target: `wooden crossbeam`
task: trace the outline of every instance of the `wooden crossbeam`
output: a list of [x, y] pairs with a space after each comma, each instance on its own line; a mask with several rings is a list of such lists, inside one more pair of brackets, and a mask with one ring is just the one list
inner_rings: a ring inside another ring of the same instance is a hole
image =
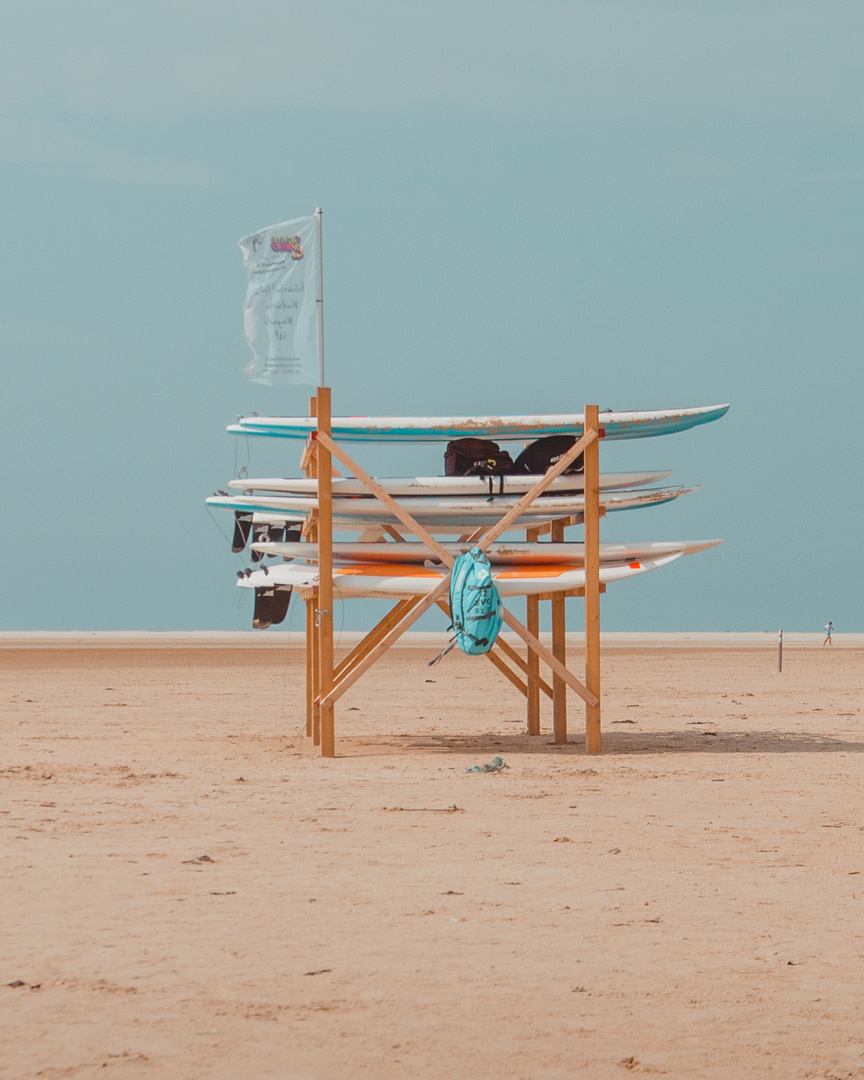
[[528, 691], [527, 685], [504, 661], [496, 652], [494, 648], [485, 654], [487, 658], [523, 695], [527, 697]]
[[[511, 659], [522, 671], [528, 671], [527, 664], [511, 646], [499, 637], [490, 651], [482, 655], [504, 674], [507, 679], [527, 697], [528, 691], [528, 686], [503, 660], [495, 651], [499, 650]], [[437, 605], [450, 619], [450, 607], [443, 601], [439, 601]], [[540, 686], [551, 697], [551, 687], [541, 679]]]
[[417, 597], [409, 597], [401, 600], [379, 621], [335, 668], [333, 675], [335, 685], [369, 652], [417, 601]]
[[384, 505], [413, 533], [421, 540], [428, 549], [436, 554], [451, 569], [455, 560], [440, 543], [422, 526], [379, 484], [356, 463], [327, 433], [319, 431], [317, 440], [361, 481], [374, 496]]
[[[311, 434], [306, 442], [304, 450], [300, 460], [300, 468], [304, 469], [309, 461], [313, 461], [317, 460], [317, 439]], [[333, 477], [342, 478], [342, 474], [331, 464], [331, 474]]]
[[[455, 560], [438, 541], [424, 528], [334, 441], [328, 433], [319, 430], [317, 440], [349, 470], [415, 535], [451, 569]], [[504, 515], [497, 524], [488, 529], [477, 541], [476, 545], [483, 551], [518, 519], [569, 466], [583, 452], [599, 437], [597, 430], [592, 428], [586, 432], [536, 484], [513, 506]]]
[[[495, 643], [495, 647], [500, 649], [523, 673], [530, 676], [531, 672], [529, 663], [531, 654], [529, 654], [529, 661], [524, 660], [515, 649], [499, 636]], [[552, 695], [552, 687], [541, 678], [538, 671], [537, 678], [539, 689], [543, 691], [550, 699]]]
[[[554, 596], [562, 596], [566, 598], [583, 598], [585, 595], [585, 587], [577, 587], [560, 592], [549, 592], [536, 594], [536, 599], [542, 601], [547, 601], [552, 600]], [[606, 592], [606, 583], [600, 583], [599, 590], [601, 594]]]
[[586, 430], [583, 435], [540, 479], [498, 522], [486, 532], [476, 545], [483, 551], [499, 536], [508, 530], [512, 525], [525, 511], [558, 477], [564, 473], [571, 463], [593, 443], [599, 438], [597, 429]]
[[[490, 652], [482, 654], [496, 667], [523, 693], [527, 695], [528, 691], [526, 684], [498, 657], [494, 655], [494, 649], [498, 648], [516, 662], [523, 670], [527, 671], [527, 666], [515, 650], [505, 642], [499, 638]], [[389, 525], [388, 530], [391, 536], [398, 542], [404, 542], [404, 537], [393, 527]], [[449, 605], [442, 600], [437, 605], [450, 620], [451, 616]], [[480, 528], [473, 533], [465, 535], [461, 540], [469, 542], [474, 538], [475, 534], [480, 534], [484, 531]], [[551, 688], [544, 682], [540, 680], [542, 688], [551, 696]]]
[[319, 699], [321, 708], [330, 707], [374, 664], [407, 629], [448, 590], [451, 577], [448, 573], [432, 591], [421, 598], [415, 607], [408, 611], [377, 645], [373, 648], [343, 677], [339, 683]]
[[544, 660], [554, 673], [558, 675], [586, 702], [591, 705], [596, 705], [598, 701], [594, 694], [589, 691], [541, 642], [524, 627], [522, 623], [506, 609], [502, 607], [502, 613], [504, 620], [522, 639], [531, 648]]

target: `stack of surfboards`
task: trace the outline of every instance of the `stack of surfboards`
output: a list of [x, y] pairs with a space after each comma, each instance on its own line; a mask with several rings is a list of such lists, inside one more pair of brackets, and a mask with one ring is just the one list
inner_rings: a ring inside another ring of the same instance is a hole
[[[292, 588], [317, 585], [317, 545], [299, 541], [303, 525], [318, 508], [315, 478], [239, 478], [207, 500], [209, 506], [235, 513], [234, 551], [242, 551], [251, 537], [252, 560], [260, 567], [239, 572], [237, 585], [256, 590], [254, 625], [261, 628], [284, 620]], [[388, 526], [407, 532], [401, 522], [356, 479], [335, 477], [332, 482], [334, 529], [361, 534], [357, 543], [334, 543], [334, 589], [343, 596], [413, 596], [430, 592], [447, 572], [420, 542], [389, 541]], [[380, 485], [432, 535], [462, 538], [444, 545], [453, 555], [461, 554], [473, 545], [465, 538], [483, 526], [491, 526], [539, 480], [539, 476], [509, 475], [501, 477], [451, 476], [377, 478]], [[331, 426], [336, 442], [441, 443], [469, 436], [494, 440], [527, 442], [550, 435], [583, 435], [583, 414], [486, 417], [334, 417]], [[578, 588], [585, 583], [583, 544], [540, 542], [493, 543], [487, 552], [501, 596], [541, 594]], [[679, 432], [721, 418], [730, 406], [722, 405], [680, 410], [602, 413], [605, 439], [635, 439]], [[607, 583], [641, 574], [722, 542], [716, 541], [600, 545], [601, 581]], [[662, 485], [670, 472], [601, 473], [602, 503], [608, 513], [666, 503], [696, 489]], [[578, 524], [585, 506], [582, 474], [561, 475], [516, 521], [520, 531], [565, 519]], [[305, 440], [316, 429], [314, 417], [244, 417], [227, 430], [237, 434]]]

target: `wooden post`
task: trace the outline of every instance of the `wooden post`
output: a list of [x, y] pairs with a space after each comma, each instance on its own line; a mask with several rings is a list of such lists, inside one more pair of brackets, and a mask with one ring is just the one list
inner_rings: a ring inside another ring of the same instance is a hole
[[320, 709], [318, 703], [318, 696], [320, 692], [320, 660], [319, 633], [316, 623], [316, 616], [315, 612], [318, 605], [318, 593], [316, 588], [310, 601], [312, 622], [311, 639], [313, 683], [315, 689], [315, 698], [312, 709], [312, 730], [313, 746], [320, 746]]
[[[323, 757], [335, 757], [334, 705], [326, 699], [333, 686], [333, 628], [332, 493], [332, 464], [330, 450], [320, 440], [317, 449], [318, 497], [318, 564], [319, 568], [318, 601], [316, 612], [319, 652], [319, 702], [321, 733], [321, 753]], [[317, 394], [317, 430], [329, 437], [331, 430], [331, 393], [329, 387], [319, 387]]]
[[[539, 658], [533, 650], [528, 647], [527, 652], [527, 734], [531, 736], [540, 736], [540, 711]], [[539, 600], [536, 595], [526, 597], [526, 624], [529, 631], [535, 638], [539, 637]], [[539, 535], [538, 530], [529, 528], [526, 532], [526, 541], [531, 542], [537, 542]]]
[[[585, 510], [584, 517], [585, 583], [585, 685], [596, 699], [596, 704], [586, 703], [586, 753], [598, 755], [601, 751], [601, 696], [599, 534], [600, 509], [599, 500], [599, 437], [586, 447], [584, 458]], [[585, 431], [594, 430], [600, 435], [598, 405], [585, 407]]]
[[[566, 666], [566, 601], [563, 593], [554, 594], [551, 601], [552, 619], [552, 653], [561, 664]], [[560, 676], [553, 674], [552, 686], [553, 690], [552, 708], [553, 714], [553, 744], [567, 744], [567, 715], [566, 684]], [[553, 521], [550, 540], [554, 543], [562, 542], [565, 537], [565, 528], [561, 521]]]
[[313, 650], [312, 645], [315, 633], [314, 620], [314, 604], [307, 599], [305, 603], [306, 615], [305, 627], [306, 635], [306, 648], [305, 652], [306, 668], [306, 736], [311, 737], [313, 733], [312, 721], [314, 704], [317, 693], [314, 677]]

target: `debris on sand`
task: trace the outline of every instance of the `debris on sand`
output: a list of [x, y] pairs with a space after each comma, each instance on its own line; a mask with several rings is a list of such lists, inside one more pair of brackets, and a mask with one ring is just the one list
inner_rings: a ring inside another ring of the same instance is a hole
[[465, 773], [492, 773], [497, 772], [510, 767], [505, 764], [500, 756], [495, 756], [489, 763], [482, 765], [475, 765], [465, 769]]

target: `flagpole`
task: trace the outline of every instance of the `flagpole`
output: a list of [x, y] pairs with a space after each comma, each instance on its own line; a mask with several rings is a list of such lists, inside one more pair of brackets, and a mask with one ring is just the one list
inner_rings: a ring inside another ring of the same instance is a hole
[[319, 257], [318, 292], [317, 302], [318, 320], [319, 357], [319, 387], [325, 387], [324, 360], [324, 328], [323, 305], [323, 246], [322, 209], [317, 207], [315, 213], [317, 222]]

